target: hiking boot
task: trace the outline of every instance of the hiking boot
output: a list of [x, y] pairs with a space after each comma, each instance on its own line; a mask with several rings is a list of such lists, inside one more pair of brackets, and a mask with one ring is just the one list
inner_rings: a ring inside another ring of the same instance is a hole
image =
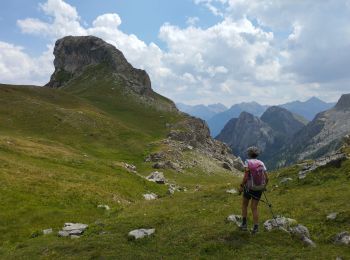
[[247, 224], [241, 224], [239, 227], [240, 230], [243, 231], [248, 231]]

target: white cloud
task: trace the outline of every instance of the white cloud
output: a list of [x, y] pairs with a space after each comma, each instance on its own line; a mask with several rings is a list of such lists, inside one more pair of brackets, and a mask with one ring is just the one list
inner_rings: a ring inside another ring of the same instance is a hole
[[23, 47], [18, 46], [8, 43], [0, 41], [0, 82], [4, 83], [13, 84], [41, 84], [47, 80], [48, 75], [53, 72], [53, 57], [52, 53], [53, 49], [53, 46], [48, 46], [48, 50], [40, 56], [36, 58], [31, 57], [25, 53]]
[[[193, 0], [196, 4], [204, 6], [216, 16], [221, 17], [221, 21], [207, 28], [202, 28], [198, 25], [200, 21], [198, 17], [189, 17], [185, 28], [170, 24], [164, 24], [159, 30], [159, 39], [163, 41], [167, 48], [163, 50], [154, 43], [147, 44], [135, 35], [125, 33], [119, 28], [122, 22], [118, 14], [110, 13], [100, 15], [89, 25], [83, 23], [76, 9], [62, 0], [49, 0], [40, 6], [40, 10], [47, 15], [49, 19], [41, 20], [32, 17], [17, 22], [23, 33], [43, 36], [53, 40], [68, 35], [95, 35], [116, 46], [134, 66], [147, 70], [151, 77], [155, 90], [177, 101], [188, 103], [207, 103], [222, 102], [228, 105], [238, 102], [255, 100], [262, 103], [277, 104], [296, 99], [305, 99], [314, 95], [327, 99], [336, 99], [342, 92], [346, 92], [350, 79], [347, 69], [350, 65], [350, 31], [349, 4], [342, 1], [327, 0], [320, 2], [309, 0], [302, 1], [286, 0]], [[48, 64], [53, 59], [51, 54], [47, 52], [38, 58], [31, 57], [20, 47], [2, 43], [0, 51], [0, 80], [20, 83], [47, 82], [52, 69]], [[38, 69], [45, 64], [45, 72]], [[14, 60], [21, 60], [21, 65], [13, 62]]]

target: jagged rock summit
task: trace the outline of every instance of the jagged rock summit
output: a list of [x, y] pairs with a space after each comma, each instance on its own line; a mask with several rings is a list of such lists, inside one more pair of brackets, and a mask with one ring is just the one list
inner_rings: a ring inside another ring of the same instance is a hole
[[341, 96], [341, 97], [337, 103], [335, 107], [335, 109], [340, 110], [350, 110], [350, 94], [345, 94]]
[[50, 82], [45, 86], [53, 88], [60, 88], [75, 77], [81, 74], [88, 66], [103, 64], [107, 66], [115, 73], [127, 79], [132, 83], [130, 87], [136, 92], [140, 94], [148, 94], [152, 93], [151, 82], [147, 73], [143, 70], [134, 68], [126, 59], [121, 51], [120, 51], [112, 45], [95, 36], [67, 36], [56, 41], [54, 52], [55, 59], [54, 60], [55, 71], [51, 77]]

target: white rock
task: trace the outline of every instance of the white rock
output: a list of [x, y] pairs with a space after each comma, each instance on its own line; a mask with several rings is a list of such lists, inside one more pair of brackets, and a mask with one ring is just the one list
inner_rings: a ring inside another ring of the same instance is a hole
[[80, 230], [85, 231], [88, 227], [88, 225], [79, 223], [65, 223], [64, 226], [63, 231], [67, 231]]
[[240, 226], [242, 221], [242, 216], [238, 215], [229, 215], [227, 218], [228, 221], [231, 222], [235, 223], [237, 226]]
[[349, 232], [342, 232], [338, 234], [337, 234], [334, 241], [337, 245], [338, 244], [349, 245], [350, 243], [350, 236]]
[[130, 231], [128, 235], [130, 237], [132, 237], [136, 239], [144, 238], [144, 237], [152, 235], [155, 231], [155, 229], [138, 229], [136, 230]]
[[305, 236], [302, 238], [302, 242], [306, 245], [312, 247], [316, 247], [316, 244], [309, 238]]
[[145, 178], [148, 180], [152, 182], [154, 182], [160, 184], [164, 184], [168, 181], [165, 178], [163, 173], [162, 172], [154, 171], [156, 172], [152, 172], [148, 177]]
[[339, 213], [334, 212], [332, 214], [331, 212], [328, 216], [327, 214], [327, 220], [335, 220], [338, 214]]
[[97, 207], [99, 208], [103, 208], [108, 211], [110, 210], [110, 207], [107, 205], [99, 205]]
[[310, 234], [308, 228], [304, 226], [299, 224], [293, 227], [289, 228], [289, 230], [291, 233], [293, 235], [299, 238], [300, 239], [302, 239], [304, 237], [310, 238]]
[[288, 218], [282, 217], [277, 217], [276, 219], [272, 219], [265, 221], [264, 226], [264, 228], [268, 231], [270, 231], [274, 229], [280, 229], [282, 228], [287, 230], [292, 225], [296, 224], [297, 222], [296, 220]]
[[43, 230], [43, 234], [46, 235], [51, 234], [53, 232], [52, 228], [48, 229]]
[[237, 190], [233, 188], [233, 189], [226, 190], [226, 193], [235, 194], [239, 193], [238, 192]]
[[148, 194], [143, 194], [144, 199], [147, 200], [154, 200], [158, 198], [158, 196], [156, 194], [152, 193]]

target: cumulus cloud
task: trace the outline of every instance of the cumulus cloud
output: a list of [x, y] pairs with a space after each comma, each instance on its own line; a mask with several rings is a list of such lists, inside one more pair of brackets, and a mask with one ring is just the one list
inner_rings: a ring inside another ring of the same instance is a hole
[[40, 56], [35, 58], [30, 56], [25, 53], [25, 49], [23, 47], [0, 41], [0, 82], [4, 83], [15, 84], [41, 84], [46, 81], [48, 76], [53, 70], [53, 57], [52, 53], [53, 49], [53, 46], [48, 46], [48, 50]]
[[[134, 66], [147, 70], [151, 77], [154, 89], [174, 100], [192, 104], [222, 102], [228, 105], [238, 102], [254, 100], [263, 103], [276, 104], [297, 99], [305, 99], [315, 95], [327, 99], [336, 99], [346, 88], [350, 81], [347, 71], [350, 61], [349, 4], [345, 1], [326, 0], [321, 3], [310, 0], [303, 1], [255, 0], [193, 0], [195, 4], [205, 6], [213, 15], [220, 17], [221, 21], [207, 28], [199, 27], [200, 19], [196, 17], [187, 18], [187, 26], [181, 27], [171, 24], [163, 24], [159, 30], [159, 39], [163, 41], [167, 48], [162, 49], [154, 43], [147, 44], [135, 35], [124, 33], [120, 28], [122, 21], [118, 14], [110, 13], [100, 15], [89, 25], [82, 25], [81, 19], [76, 8], [61, 0], [49, 0], [38, 7], [49, 19], [41, 20], [34, 18], [21, 19], [17, 23], [23, 33], [46, 37], [52, 41], [66, 35], [95, 35], [116, 46]], [[2, 81], [43, 82], [47, 81], [52, 67], [46, 65], [44, 71], [40, 71], [41, 64], [46, 64], [53, 59], [48, 51], [40, 57], [31, 57], [26, 54], [24, 49], [7, 43], [2, 43], [4, 47], [0, 47], [0, 69]], [[13, 64], [8, 56], [12, 56], [24, 62]]]

